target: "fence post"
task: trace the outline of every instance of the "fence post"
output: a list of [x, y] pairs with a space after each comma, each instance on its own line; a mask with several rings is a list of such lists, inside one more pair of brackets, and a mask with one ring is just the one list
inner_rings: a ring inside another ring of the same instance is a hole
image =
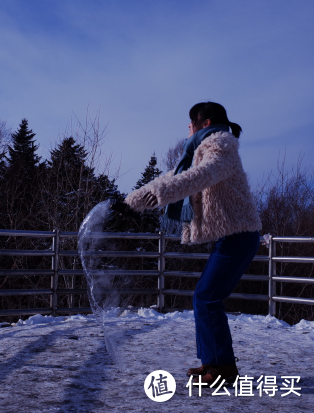
[[[69, 300], [68, 305], [69, 303], [69, 308], [73, 308], [74, 306], [74, 294], [71, 294], [69, 298]], [[71, 289], [75, 289], [75, 281], [76, 277], [75, 275], [71, 275], [70, 277], [71, 281]], [[75, 256], [72, 269], [75, 270], [76, 270], [76, 258]]]
[[276, 303], [272, 298], [276, 293], [276, 281], [273, 281], [272, 277], [277, 274], [276, 273], [276, 262], [274, 262], [272, 258], [277, 255], [276, 254], [276, 244], [273, 240], [272, 236], [270, 236], [269, 251], [269, 286], [268, 290], [269, 300], [269, 307], [268, 314], [272, 316], [276, 316]]
[[58, 265], [59, 259], [58, 255], [59, 247], [59, 229], [56, 229], [52, 231], [56, 234], [53, 237], [52, 248], [52, 252], [53, 250], [54, 254], [52, 258], [52, 269], [54, 273], [51, 278], [51, 288], [53, 291], [50, 300], [50, 306], [53, 310], [52, 316], [56, 316], [57, 314], [57, 300], [58, 278]]
[[158, 272], [159, 270], [158, 284], [159, 294], [157, 300], [157, 306], [161, 312], [164, 306], [164, 295], [162, 291], [164, 288], [164, 275], [163, 275], [165, 268], [165, 260], [164, 256], [165, 248], [165, 240], [163, 231], [159, 232], [160, 237], [159, 240], [159, 253], [160, 255], [158, 261]]

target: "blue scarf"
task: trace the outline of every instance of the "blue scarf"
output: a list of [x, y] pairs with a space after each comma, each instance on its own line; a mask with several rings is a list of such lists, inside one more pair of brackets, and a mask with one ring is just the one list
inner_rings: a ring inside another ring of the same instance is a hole
[[[194, 214], [192, 206], [190, 202], [190, 196], [166, 206], [165, 213], [161, 220], [161, 230], [173, 235], [180, 236], [182, 231], [182, 222], [189, 222], [194, 218]], [[212, 134], [221, 131], [229, 132], [229, 127], [226, 125], [218, 124], [216, 125], [211, 125], [208, 127], [200, 130], [185, 141], [184, 153], [175, 170], [174, 175], [178, 174], [189, 169], [193, 164], [194, 152], [204, 139], [208, 137]]]

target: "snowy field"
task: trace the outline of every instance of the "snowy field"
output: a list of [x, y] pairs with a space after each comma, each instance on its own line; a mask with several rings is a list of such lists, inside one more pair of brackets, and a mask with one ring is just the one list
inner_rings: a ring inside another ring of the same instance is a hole
[[[12, 326], [0, 329], [0, 378], [1, 382], [0, 403], [0, 412], [20, 413], [27, 412], [171, 412], [285, 412], [289, 413], [313, 412], [314, 394], [313, 353], [314, 322], [302, 321], [293, 327], [272, 317], [244, 315], [237, 316], [229, 315], [229, 323], [233, 334], [235, 354], [239, 359], [238, 366], [241, 378], [246, 375], [252, 378], [254, 396], [235, 396], [235, 388], [231, 386], [226, 387], [230, 395], [213, 396], [214, 389], [203, 388], [201, 398], [196, 385], [190, 398], [186, 373], [187, 367], [200, 365], [195, 355], [194, 325], [192, 312], [160, 314], [151, 309], [141, 309], [137, 313], [125, 312], [120, 315], [119, 309], [114, 309], [106, 315], [105, 329], [94, 316], [75, 316], [54, 318], [50, 316], [33, 316]], [[176, 381], [177, 391], [171, 399], [163, 403], [154, 402], [147, 397], [143, 388], [144, 380], [149, 373], [160, 369], [171, 373]], [[273, 398], [263, 392], [260, 398], [257, 380], [262, 376], [276, 376], [278, 390]], [[301, 376], [300, 382], [294, 387], [301, 387], [300, 397], [293, 393], [283, 397], [282, 376]]]

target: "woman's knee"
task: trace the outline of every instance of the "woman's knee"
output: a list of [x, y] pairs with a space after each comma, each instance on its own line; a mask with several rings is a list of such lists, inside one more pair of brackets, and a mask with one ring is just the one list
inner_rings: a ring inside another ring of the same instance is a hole
[[224, 311], [225, 307], [222, 300], [218, 300], [214, 301], [211, 301], [207, 303], [207, 310], [210, 311]]
[[195, 314], [196, 314], [205, 310], [206, 310], [207, 306], [206, 308], [207, 303], [206, 301], [199, 299], [196, 293], [194, 293], [193, 300], [194, 315]]
[[224, 311], [225, 306], [224, 305], [222, 300], [203, 300], [198, 297], [196, 293], [195, 295], [194, 293], [193, 302], [194, 313], [197, 314], [210, 311]]

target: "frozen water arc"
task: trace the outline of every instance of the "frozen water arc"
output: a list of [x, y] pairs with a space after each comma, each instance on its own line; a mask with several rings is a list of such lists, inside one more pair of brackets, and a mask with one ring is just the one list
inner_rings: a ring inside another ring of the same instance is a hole
[[106, 319], [106, 310], [111, 307], [116, 305], [119, 298], [118, 293], [114, 291], [104, 299], [103, 290], [111, 287], [113, 277], [106, 272], [98, 269], [100, 258], [89, 254], [98, 250], [101, 245], [102, 249], [104, 245], [104, 239], [91, 238], [91, 233], [98, 232], [102, 232], [105, 225], [111, 214], [111, 200], [107, 200], [96, 205], [88, 214], [80, 226], [78, 237], [78, 249], [84, 273], [87, 283], [87, 288], [90, 305], [95, 316], [102, 322], [107, 350], [115, 362], [119, 361], [112, 341], [105, 323]]
[[104, 241], [103, 239], [99, 240], [91, 237], [91, 233], [96, 232], [100, 232], [103, 230], [104, 224], [109, 218], [111, 213], [111, 201], [107, 200], [96, 205], [88, 214], [85, 218], [80, 227], [78, 237], [78, 250], [87, 284], [88, 295], [93, 313], [98, 317], [102, 314], [105, 304], [101, 299], [101, 288], [110, 287], [111, 278], [107, 275], [105, 271], [99, 271], [98, 268], [99, 258], [90, 255], [91, 252], [95, 252], [99, 248], [100, 242], [103, 246]]

